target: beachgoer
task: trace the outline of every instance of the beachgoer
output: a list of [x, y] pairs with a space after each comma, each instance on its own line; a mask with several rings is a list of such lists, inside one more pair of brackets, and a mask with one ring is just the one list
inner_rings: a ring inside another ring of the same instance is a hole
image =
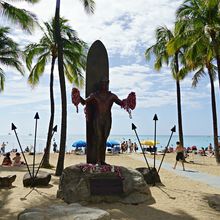
[[214, 155], [212, 144], [210, 143], [208, 147], [208, 153], [210, 154], [208, 154], [210, 157]]
[[5, 154], [5, 149], [6, 145], [4, 141], [1, 146], [1, 150], [2, 154]]
[[125, 141], [125, 146], [124, 144], [125, 148], [124, 149], [126, 150], [123, 152], [127, 152], [128, 148], [128, 141]]
[[132, 152], [132, 144], [131, 139], [128, 139], [128, 148], [130, 152], [131, 154]]
[[183, 171], [185, 171], [184, 162], [184, 148], [181, 146], [179, 141], [177, 141], [176, 144], [177, 144], [176, 149], [177, 150], [175, 150], [177, 154], [176, 155], [176, 161], [174, 166], [173, 169], [176, 169], [177, 162], [180, 161], [182, 163]]
[[3, 160], [2, 165], [5, 166], [11, 166], [12, 164], [11, 158], [10, 157], [10, 153], [9, 152], [7, 153], [6, 154]]
[[124, 140], [121, 144], [121, 151], [122, 153], [125, 152], [125, 142]]
[[136, 153], [138, 149], [138, 147], [136, 143], [135, 141], [134, 143], [134, 149]]
[[17, 152], [15, 157], [13, 159], [14, 163], [13, 161], [13, 166], [20, 166], [25, 163], [21, 161], [21, 158], [20, 153]]
[[28, 146], [25, 148], [25, 152], [30, 152], [30, 150]]
[[201, 156], [206, 156], [206, 153], [204, 147], [202, 147], [200, 151]]
[[54, 141], [53, 146], [53, 150], [55, 154], [57, 151], [57, 145], [55, 141]]

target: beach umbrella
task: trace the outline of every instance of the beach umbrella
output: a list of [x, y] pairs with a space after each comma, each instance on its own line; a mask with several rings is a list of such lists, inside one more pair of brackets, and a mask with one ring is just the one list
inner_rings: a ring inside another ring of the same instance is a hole
[[106, 142], [106, 146], [109, 147], [114, 147], [116, 145], [120, 145], [120, 143], [118, 141], [114, 140], [110, 140]]
[[87, 145], [87, 143], [85, 142], [86, 141], [81, 140], [74, 142], [72, 145], [72, 147], [78, 148], [82, 147], [86, 147]]
[[156, 143], [154, 143], [154, 140], [142, 140], [141, 143], [142, 145], [153, 146], [157, 144], [158, 144], [160, 143], [156, 141]]

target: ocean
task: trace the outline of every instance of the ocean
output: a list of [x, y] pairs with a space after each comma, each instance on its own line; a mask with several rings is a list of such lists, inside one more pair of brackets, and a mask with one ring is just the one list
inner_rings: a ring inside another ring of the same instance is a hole
[[[207, 147], [211, 142], [212, 146], [214, 146], [213, 141], [213, 137], [208, 135], [206, 136], [195, 136], [188, 135], [184, 136], [184, 146], [186, 147], [190, 147], [194, 145], [199, 149], [202, 147]], [[17, 148], [19, 152], [20, 150], [15, 134], [13, 132], [7, 135], [0, 135], [0, 147], [3, 141], [6, 143], [6, 152], [8, 152], [16, 148]], [[29, 147], [34, 145], [34, 135], [28, 134], [30, 135], [19, 135], [18, 133], [18, 137], [22, 147], [24, 150], [28, 145]], [[136, 142], [140, 150], [139, 144], [137, 139], [135, 135], [110, 135], [109, 140], [116, 140], [121, 143], [123, 141], [127, 141], [125, 140], [131, 139], [132, 142]], [[70, 151], [74, 148], [72, 148], [72, 143], [78, 140], [85, 140], [85, 135], [68, 135], [67, 138], [66, 147], [66, 151]], [[37, 135], [36, 144], [36, 152], [43, 152], [44, 147], [45, 149], [47, 135]], [[160, 150], [164, 149], [167, 145], [170, 136], [168, 135], [157, 135], [157, 141], [160, 143], [156, 145], [159, 151]], [[176, 146], [176, 142], [178, 141], [178, 136], [174, 135], [171, 140], [169, 146], [174, 147]], [[154, 135], [140, 135], [139, 137], [141, 141], [142, 140], [154, 139]], [[59, 136], [56, 134], [54, 138], [59, 148]], [[51, 150], [52, 152], [52, 147]]]

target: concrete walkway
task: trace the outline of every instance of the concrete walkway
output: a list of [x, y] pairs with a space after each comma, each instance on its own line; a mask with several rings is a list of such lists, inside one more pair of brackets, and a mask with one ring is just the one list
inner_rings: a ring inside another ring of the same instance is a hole
[[[216, 176], [201, 172], [197, 171], [199, 170], [187, 169], [184, 171], [182, 170], [182, 166], [180, 163], [178, 164], [176, 169], [174, 171], [173, 166], [173, 165], [169, 164], [171, 163], [163, 162], [162, 167], [160, 168], [162, 168], [175, 173], [175, 174], [189, 178], [193, 180], [201, 182], [213, 187], [220, 188], [220, 176]], [[146, 162], [145, 161], [144, 156], [142, 157], [138, 157], [134, 155], [131, 155], [132, 158], [138, 160]], [[149, 164], [153, 164], [153, 159], [149, 158], [147, 158]], [[160, 163], [160, 161], [156, 160], [156, 168], [158, 168]], [[146, 166], [147, 168], [147, 165]]]

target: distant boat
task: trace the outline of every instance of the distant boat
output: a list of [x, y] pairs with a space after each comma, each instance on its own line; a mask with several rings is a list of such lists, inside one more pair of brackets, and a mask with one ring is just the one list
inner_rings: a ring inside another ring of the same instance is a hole
[[29, 136], [32, 136], [31, 132], [30, 134], [29, 132]]
[[9, 135], [11, 135], [10, 131], [8, 134]]

